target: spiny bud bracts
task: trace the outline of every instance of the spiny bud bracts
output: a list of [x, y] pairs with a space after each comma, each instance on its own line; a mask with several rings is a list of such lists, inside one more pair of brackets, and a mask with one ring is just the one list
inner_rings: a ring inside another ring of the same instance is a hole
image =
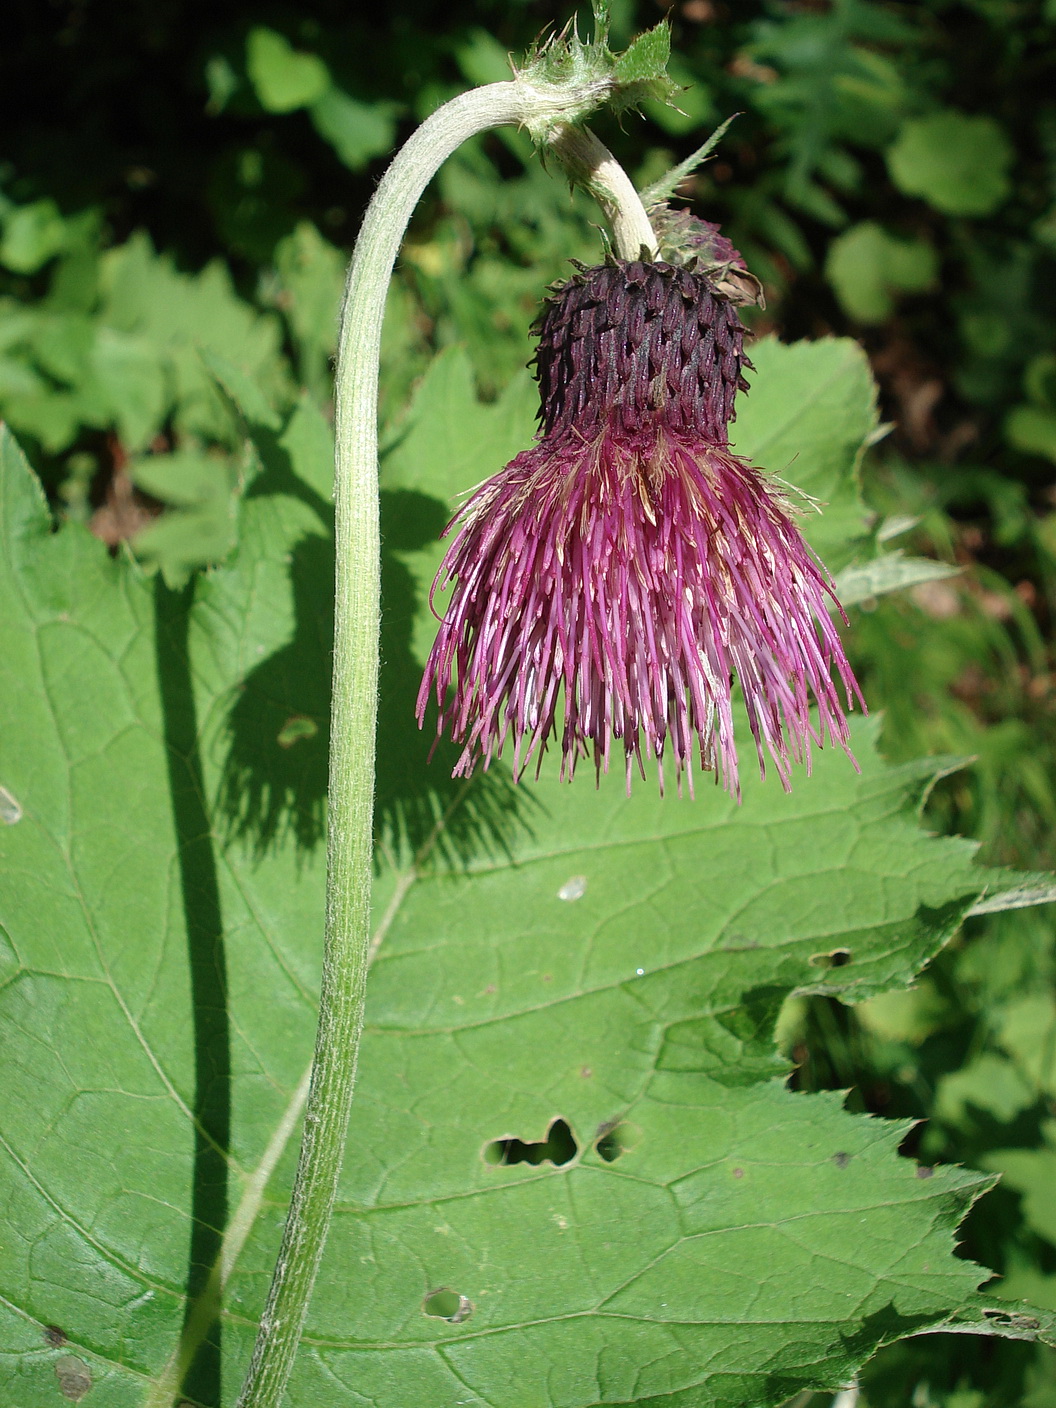
[[707, 275], [658, 263], [616, 262], [582, 272], [555, 290], [536, 325], [539, 341], [535, 362], [541, 397], [540, 419], [544, 437], [574, 430], [590, 438], [604, 425], [619, 425], [626, 434], [646, 442], [662, 427], [699, 435], [713, 444], [726, 444], [736, 391], [748, 389], [741, 370], [751, 366], [743, 354], [744, 330], [733, 304], [718, 294]]
[[649, 207], [649, 218], [657, 239], [661, 259], [678, 267], [687, 267], [707, 274], [718, 292], [737, 305], [766, 305], [762, 287], [758, 279], [748, 271], [743, 257], [715, 223], [700, 219], [688, 210], [675, 208], [665, 202]]
[[732, 266], [744, 270], [746, 266], [744, 259], [728, 237], [722, 234], [718, 224], [701, 219], [688, 210], [663, 203], [650, 207], [649, 216], [662, 251], [669, 249], [680, 256], [674, 261], [682, 265], [694, 257], [703, 266]]

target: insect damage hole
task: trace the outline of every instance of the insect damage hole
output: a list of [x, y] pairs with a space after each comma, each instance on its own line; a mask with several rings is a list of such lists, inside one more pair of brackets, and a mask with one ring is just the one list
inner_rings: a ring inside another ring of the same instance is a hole
[[835, 968], [845, 966], [852, 962], [852, 952], [846, 948], [837, 948], [827, 953], [817, 953], [811, 956], [809, 960], [811, 966], [826, 968]]
[[618, 1122], [612, 1125], [602, 1127], [595, 1145], [596, 1152], [606, 1163], [613, 1163], [625, 1153], [636, 1147], [641, 1137], [641, 1132], [635, 1126], [625, 1122]]
[[578, 1146], [570, 1127], [565, 1120], [558, 1118], [551, 1122], [545, 1140], [537, 1142], [525, 1142], [515, 1136], [492, 1141], [486, 1145], [483, 1154], [485, 1162], [494, 1165], [508, 1166], [524, 1163], [535, 1166], [548, 1162], [558, 1167], [570, 1163], [578, 1152]]
[[474, 1308], [471, 1301], [466, 1297], [446, 1287], [441, 1287], [424, 1296], [422, 1307], [423, 1313], [428, 1317], [442, 1319], [453, 1324], [460, 1324], [469, 1318]]

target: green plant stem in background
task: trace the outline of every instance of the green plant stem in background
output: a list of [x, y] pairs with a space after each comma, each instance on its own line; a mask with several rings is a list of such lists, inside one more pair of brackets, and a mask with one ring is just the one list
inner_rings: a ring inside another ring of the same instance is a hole
[[451, 100], [423, 123], [394, 159], [368, 208], [351, 262], [342, 313], [336, 376], [335, 544], [337, 561], [328, 822], [327, 912], [318, 1029], [300, 1158], [284, 1236], [238, 1408], [278, 1408], [291, 1370], [327, 1236], [344, 1153], [355, 1079], [368, 963], [379, 646], [380, 556], [377, 425], [379, 363], [386, 291], [406, 226], [425, 188], [442, 163], [470, 136], [499, 125], [524, 125], [545, 136], [562, 158], [573, 157], [572, 177], [596, 194], [613, 223], [616, 251], [623, 257], [638, 257], [642, 246], [656, 250], [651, 228], [632, 184], [602, 144], [590, 133], [572, 128], [565, 119], [604, 99], [604, 84], [538, 86], [518, 80], [481, 87]]

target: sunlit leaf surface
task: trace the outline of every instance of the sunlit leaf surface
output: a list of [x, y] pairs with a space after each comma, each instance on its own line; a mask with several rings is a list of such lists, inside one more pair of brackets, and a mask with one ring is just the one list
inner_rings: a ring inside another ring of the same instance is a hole
[[[859, 773], [840, 752], [821, 754], [787, 797], [774, 778], [747, 781], [743, 807], [699, 780], [696, 799], [658, 798], [652, 780], [625, 797], [622, 777], [563, 789], [551, 775], [514, 789], [500, 768], [465, 787], [413, 725], [413, 700], [429, 629], [425, 593], [451, 496], [498, 467], [522, 443], [530, 400], [517, 386], [494, 408], [478, 406], [464, 358], [439, 361], [385, 460], [386, 621], [379, 775], [375, 954], [359, 1086], [335, 1225], [288, 1400], [295, 1405], [489, 1404], [499, 1408], [644, 1402], [699, 1406], [775, 1404], [801, 1388], [838, 1386], [883, 1341], [948, 1322], [985, 1325], [979, 1269], [954, 1256], [953, 1228], [986, 1179], [955, 1168], [922, 1169], [896, 1152], [906, 1126], [845, 1113], [838, 1095], [790, 1093], [772, 1046], [773, 1017], [788, 992], [829, 992], [854, 1001], [906, 982], [950, 936], [987, 885], [967, 843], [927, 836], [915, 808], [943, 760], [890, 769], [874, 753], [872, 723], [854, 731]], [[291, 1178], [312, 1038], [321, 934], [330, 552], [324, 428], [302, 402], [297, 425], [261, 436], [231, 562], [176, 593], [72, 526], [52, 534], [45, 502], [11, 438], [3, 439], [0, 521], [4, 725], [0, 740], [0, 1013], [8, 1071], [0, 1115], [5, 1234], [0, 1243], [0, 1370], [22, 1408], [84, 1395], [111, 1406], [233, 1403], [271, 1271]], [[760, 351], [771, 385], [741, 422], [742, 447], [776, 470], [798, 452], [802, 487], [852, 501], [852, 462], [872, 420], [871, 395], [847, 343]], [[1005, 1308], [999, 1328], [1026, 1335], [1036, 1325]]]

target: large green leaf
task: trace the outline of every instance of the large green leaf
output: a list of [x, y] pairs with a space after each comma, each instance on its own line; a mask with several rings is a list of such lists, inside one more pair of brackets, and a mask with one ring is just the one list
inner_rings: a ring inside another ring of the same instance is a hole
[[[772, 780], [746, 783], [743, 808], [710, 786], [683, 802], [609, 783], [512, 787], [498, 769], [468, 787], [451, 781], [412, 724], [426, 561], [448, 493], [498, 466], [524, 422], [521, 392], [489, 411], [466, 399], [457, 356], [441, 362], [389, 456], [376, 942], [359, 1087], [335, 1226], [289, 1397], [290, 1404], [587, 1405], [635, 1401], [684, 1405], [768, 1405], [803, 1387], [840, 1384], [882, 1341], [949, 1323], [1033, 1334], [1036, 1323], [975, 1298], [980, 1271], [953, 1255], [955, 1222], [986, 1180], [955, 1169], [920, 1170], [896, 1154], [905, 1127], [847, 1114], [836, 1096], [791, 1094], [772, 1051], [772, 1017], [789, 991], [825, 991], [855, 1000], [911, 979], [987, 886], [967, 843], [926, 836], [913, 811], [942, 762], [887, 769], [873, 753], [871, 725], [855, 730], [860, 775], [840, 753], [825, 753], [789, 797]], [[322, 915], [322, 824], [330, 540], [318, 460], [327, 440], [302, 402], [297, 429], [257, 431], [262, 464], [242, 506], [239, 545], [229, 564], [178, 594], [146, 579], [75, 526], [54, 534], [39, 490], [9, 437], [2, 442], [0, 628], [5, 705], [0, 751], [0, 982], [6, 1068], [0, 1124], [6, 1226], [0, 1253], [0, 1349], [21, 1408], [41, 1408], [88, 1381], [109, 1406], [233, 1403], [277, 1245], [291, 1176], [313, 1027]], [[839, 458], [819, 435], [816, 458], [841, 482]], [[848, 479], [858, 444], [836, 417]]]

